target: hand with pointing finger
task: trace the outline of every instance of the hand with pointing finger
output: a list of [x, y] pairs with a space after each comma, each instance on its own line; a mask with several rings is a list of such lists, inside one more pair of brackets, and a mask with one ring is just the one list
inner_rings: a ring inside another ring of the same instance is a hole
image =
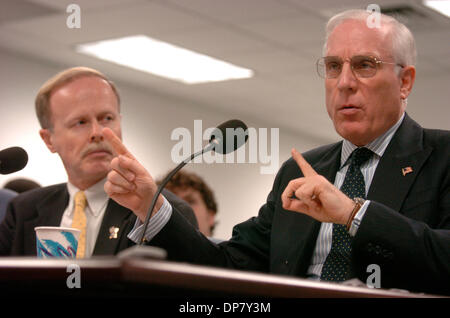
[[321, 222], [328, 222], [340, 224], [346, 224], [349, 217], [355, 205], [353, 201], [332, 184], [324, 177], [318, 174], [304, 158], [301, 154], [294, 149], [291, 152], [293, 158], [297, 163], [302, 172], [304, 177], [292, 180], [288, 184], [282, 195], [283, 208], [287, 210], [303, 213]]
[[[148, 210], [150, 206], [152, 198], [157, 189], [157, 187], [152, 177], [147, 171], [134, 157], [127, 149], [119, 138], [114, 134], [112, 130], [108, 128], [103, 128], [103, 135], [106, 141], [109, 142], [117, 156], [111, 162], [111, 170], [107, 176], [107, 180], [104, 186], [106, 193], [114, 200], [121, 205], [132, 210], [138, 216], [141, 221], [144, 221]], [[154, 211], [158, 211], [164, 202], [161, 194], [157, 201]]]

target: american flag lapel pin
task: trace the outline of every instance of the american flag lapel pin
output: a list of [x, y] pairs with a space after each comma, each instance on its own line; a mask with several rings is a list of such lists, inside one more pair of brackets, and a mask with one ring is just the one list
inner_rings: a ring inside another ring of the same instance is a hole
[[119, 229], [118, 227], [113, 226], [109, 228], [109, 234], [110, 232], [109, 239], [117, 239], [118, 235]]
[[413, 171], [412, 167], [409, 166], [407, 167], [402, 168], [402, 172], [403, 176], [404, 176], [409, 173], [413, 172]]

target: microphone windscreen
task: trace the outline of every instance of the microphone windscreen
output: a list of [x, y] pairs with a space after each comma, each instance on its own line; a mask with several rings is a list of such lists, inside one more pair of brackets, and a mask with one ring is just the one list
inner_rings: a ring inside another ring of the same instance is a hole
[[11, 147], [0, 151], [0, 174], [7, 174], [15, 172], [20, 170], [24, 168], [28, 161], [28, 156], [26, 152], [23, 148], [19, 147]]
[[245, 123], [240, 120], [236, 119], [232, 119], [223, 123], [217, 127], [212, 131], [211, 136], [209, 142], [214, 142], [215, 144], [214, 151], [221, 154], [227, 154], [233, 152], [247, 142], [248, 136], [248, 128]]

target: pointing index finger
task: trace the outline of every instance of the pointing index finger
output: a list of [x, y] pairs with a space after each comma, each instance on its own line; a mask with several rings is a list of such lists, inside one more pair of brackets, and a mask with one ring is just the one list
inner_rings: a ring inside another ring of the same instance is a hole
[[119, 137], [116, 136], [112, 130], [106, 127], [103, 130], [103, 134], [105, 138], [110, 144], [117, 155], [122, 155], [127, 156], [133, 158], [131, 154], [127, 149], [122, 142]]
[[292, 156], [295, 161], [296, 161], [302, 172], [305, 177], [307, 177], [317, 175], [317, 173], [312, 167], [304, 158], [294, 147], [291, 151]]

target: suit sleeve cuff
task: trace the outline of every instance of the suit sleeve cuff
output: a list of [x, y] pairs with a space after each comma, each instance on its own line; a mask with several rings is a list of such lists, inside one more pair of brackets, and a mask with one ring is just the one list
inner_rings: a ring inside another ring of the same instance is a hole
[[[163, 196], [164, 200], [163, 204], [154, 216], [150, 218], [147, 229], [146, 229], [144, 237], [146, 241], [150, 241], [153, 237], [157, 235], [168, 222], [172, 214], [172, 207], [168, 200]], [[127, 237], [138, 245], [140, 239], [142, 235], [143, 227], [143, 221], [142, 223], [138, 217], [133, 228]]]
[[359, 228], [361, 222], [365, 214], [370, 203], [370, 200], [366, 200], [358, 212], [355, 216], [350, 227], [349, 232], [350, 236], [354, 237], [356, 234]]

